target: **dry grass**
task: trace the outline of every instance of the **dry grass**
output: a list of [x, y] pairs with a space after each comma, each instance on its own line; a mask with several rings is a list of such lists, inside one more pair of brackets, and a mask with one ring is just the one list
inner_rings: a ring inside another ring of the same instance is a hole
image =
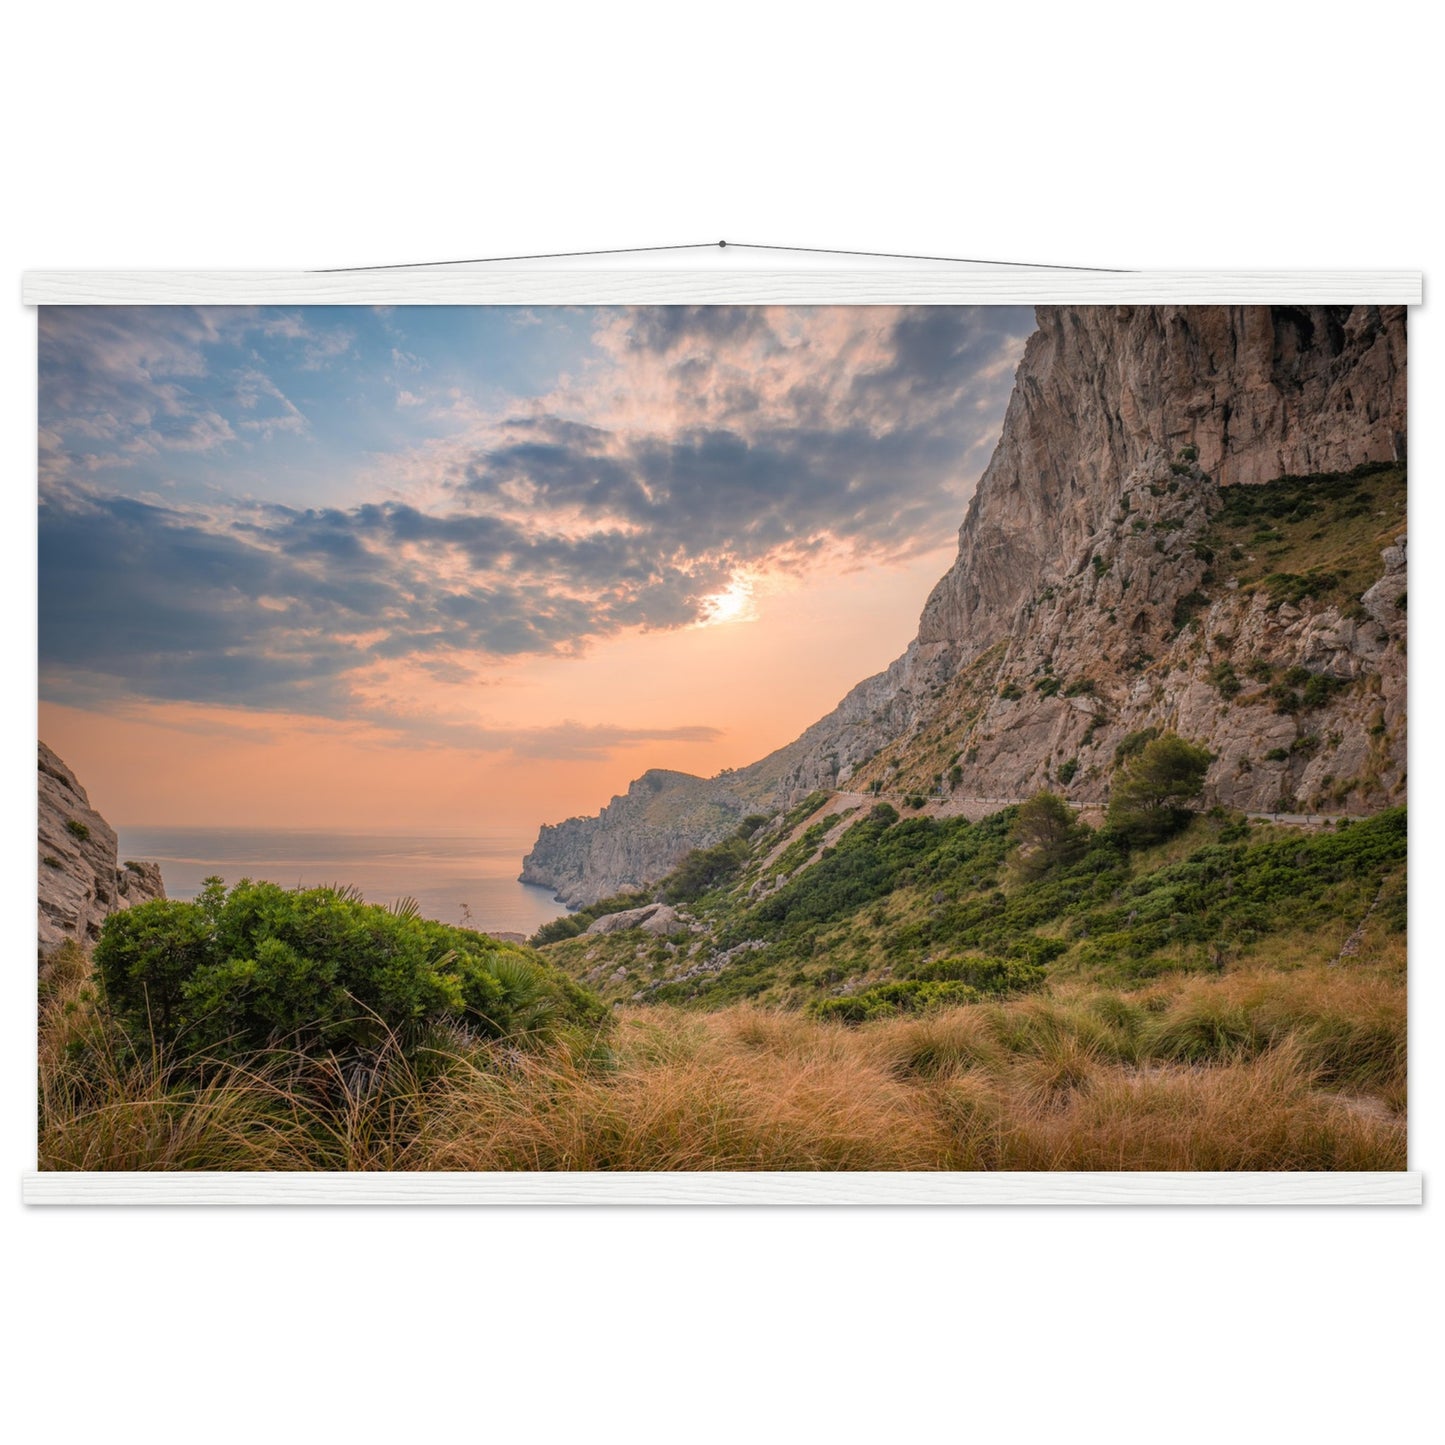
[[622, 1013], [607, 1040], [574, 1038], [538, 1055], [458, 1040], [453, 1051], [408, 1064], [395, 1053], [362, 1085], [337, 1065], [291, 1058], [181, 1072], [133, 1055], [97, 1013], [82, 959], [60, 959], [42, 988], [40, 1167], [49, 1169], [864, 1170], [997, 1169], [1396, 1169], [1405, 1167], [1405, 995], [1402, 975], [1363, 966], [1163, 981], [1129, 994], [1076, 983], [1027, 999], [850, 1027], [741, 1006], [706, 1016], [662, 1007]]

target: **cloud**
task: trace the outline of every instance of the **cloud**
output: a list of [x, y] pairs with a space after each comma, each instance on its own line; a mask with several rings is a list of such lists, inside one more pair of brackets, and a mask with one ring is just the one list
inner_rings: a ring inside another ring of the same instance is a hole
[[[224, 494], [205, 509], [122, 495], [88, 478], [102, 467], [185, 449], [212, 453], [307, 430], [307, 418], [274, 379], [274, 347], [304, 371], [318, 344], [331, 359], [355, 351], [353, 331], [289, 312], [45, 308], [41, 319], [41, 454], [47, 458], [40, 519], [40, 647], [47, 696], [78, 695], [104, 679], [134, 697], [294, 710], [324, 717], [403, 716], [376, 683], [404, 663], [436, 686], [468, 687], [479, 659], [573, 654], [623, 630], [683, 628], [708, 618], [715, 597], [739, 576], [892, 564], [948, 543], [997, 430], [1030, 317], [997, 308], [657, 308], [595, 312], [591, 352], [547, 395], [468, 416], [460, 432], [378, 460], [376, 499], [345, 507], [263, 504]], [[560, 757], [683, 735], [580, 731], [571, 723], [555, 735], [509, 735], [495, 746], [561, 748]], [[405, 351], [390, 338], [372, 359], [378, 376], [429, 369], [412, 340]]]
[[505, 751], [517, 757], [538, 761], [578, 761], [603, 759], [619, 748], [633, 748], [660, 742], [705, 744], [717, 741], [724, 735], [721, 729], [707, 726], [682, 726], [659, 728], [634, 728], [611, 724], [585, 724], [571, 720], [547, 727], [502, 729], [464, 726], [445, 727], [432, 730], [432, 740], [491, 751]]
[[140, 459], [174, 453], [223, 451], [246, 442], [306, 433], [309, 425], [301, 410], [262, 364], [260, 350], [299, 372], [321, 371], [354, 350], [355, 331], [332, 321], [319, 324], [298, 313], [251, 307], [81, 307], [42, 307], [39, 322], [39, 398], [42, 430], [41, 477], [52, 483], [110, 469], [132, 469]]

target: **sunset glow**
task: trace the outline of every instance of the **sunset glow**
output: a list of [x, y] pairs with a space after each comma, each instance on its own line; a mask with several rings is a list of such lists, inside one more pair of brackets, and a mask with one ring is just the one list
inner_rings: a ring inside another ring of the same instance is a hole
[[787, 742], [906, 646], [929, 588], [949, 563], [964, 506], [991, 449], [1031, 315], [1018, 309], [424, 308], [44, 308], [40, 323], [40, 733], [85, 779], [98, 806], [119, 823], [529, 829], [598, 807], [649, 766], [706, 774], [746, 764]]
[[746, 579], [734, 579], [724, 591], [706, 596], [701, 600], [704, 610], [699, 625], [709, 626], [726, 623], [755, 620], [758, 614], [754, 606], [752, 587]]

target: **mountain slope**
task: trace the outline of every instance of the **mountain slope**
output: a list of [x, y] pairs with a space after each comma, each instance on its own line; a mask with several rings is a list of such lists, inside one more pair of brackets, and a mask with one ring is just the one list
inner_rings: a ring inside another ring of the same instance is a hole
[[[1403, 308], [1120, 307], [1039, 309], [995, 451], [961, 525], [958, 558], [925, 603], [916, 640], [886, 671], [862, 682], [799, 739], [750, 767], [711, 781], [666, 774], [670, 823], [617, 806], [544, 832], [523, 873], [577, 904], [654, 881], [691, 848], [719, 841], [744, 812], [783, 809], [817, 788], [1016, 799], [1049, 782], [1088, 802], [1103, 798], [1112, 749], [1132, 730], [1171, 727], [1212, 748], [1209, 797], [1252, 811], [1281, 805], [1368, 812], [1402, 796], [1405, 764], [1405, 316]], [[1228, 502], [1266, 483], [1267, 511]]]

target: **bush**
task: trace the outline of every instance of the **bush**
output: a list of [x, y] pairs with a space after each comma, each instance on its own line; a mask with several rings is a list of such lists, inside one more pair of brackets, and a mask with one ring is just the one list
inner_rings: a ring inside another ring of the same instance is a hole
[[420, 917], [414, 906], [389, 909], [364, 903], [348, 891], [331, 888], [287, 891], [274, 884], [243, 881], [227, 893], [219, 879], [210, 879], [196, 902], [158, 900], [110, 915], [94, 955], [109, 1010], [136, 1036], [166, 1048], [232, 1057], [281, 1048], [319, 1055], [368, 1053], [393, 1042], [412, 1054], [438, 1025], [452, 1023], [487, 1038], [546, 1034], [556, 1023], [598, 1021], [602, 1005], [585, 991], [519, 948]]
[[1230, 700], [1237, 696], [1242, 689], [1242, 684], [1232, 664], [1226, 660], [1212, 668], [1208, 676], [1210, 682], [1225, 700]]
[[922, 1013], [978, 1001], [981, 996], [978, 991], [961, 982], [924, 982], [906, 980], [880, 985], [857, 994], [819, 1000], [809, 1006], [809, 1012], [816, 1017], [856, 1024], [904, 1013]]
[[736, 834], [709, 848], [691, 850], [659, 886], [662, 896], [669, 903], [693, 901], [705, 893], [730, 881], [738, 874], [749, 855], [749, 844], [741, 832]]
[[993, 958], [953, 958], [933, 961], [918, 965], [910, 976], [917, 982], [957, 982], [965, 984], [983, 994], [998, 997], [1039, 988], [1047, 977], [1044, 968], [1032, 962]]
[[67, 820], [66, 825], [67, 830], [79, 840], [84, 841], [90, 837], [90, 830], [87, 824], [77, 819], [72, 818]]

